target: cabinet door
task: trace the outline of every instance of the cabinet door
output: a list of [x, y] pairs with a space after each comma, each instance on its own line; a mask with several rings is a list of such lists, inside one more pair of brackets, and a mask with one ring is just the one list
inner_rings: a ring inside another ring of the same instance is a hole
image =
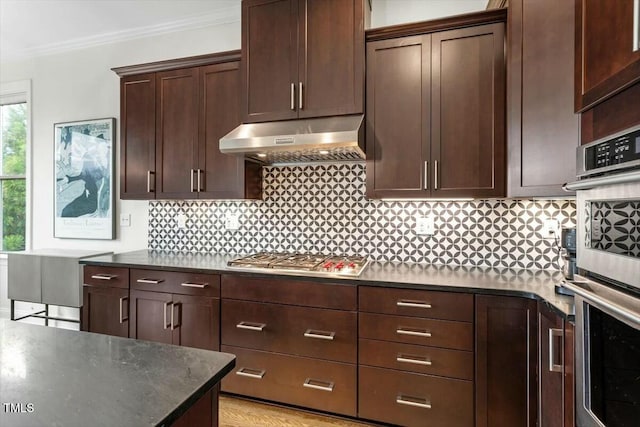
[[200, 134], [198, 156], [199, 160], [200, 178], [199, 197], [209, 199], [261, 198], [260, 190], [261, 168], [247, 162], [240, 156], [229, 155], [221, 153], [218, 140], [240, 124], [240, 107], [238, 93], [240, 86], [240, 81], [239, 61], [235, 61], [202, 67], [200, 73], [202, 94], [201, 99], [201, 107]]
[[218, 298], [182, 295], [173, 295], [173, 303], [171, 307], [173, 319], [173, 344], [210, 350], [219, 350], [219, 342], [220, 302]]
[[537, 307], [535, 301], [523, 298], [476, 295], [476, 423], [476, 427], [503, 426], [536, 426], [537, 390], [536, 384], [537, 338], [536, 330], [537, 320]]
[[120, 116], [121, 120], [120, 175], [120, 199], [155, 199], [155, 136], [156, 129], [155, 117], [156, 85], [155, 74], [151, 73], [134, 76], [128, 76], [121, 79], [121, 109]]
[[196, 182], [198, 130], [199, 104], [199, 68], [194, 68], [183, 69], [157, 73], [157, 89], [156, 112], [157, 116], [156, 163], [156, 197], [166, 199], [196, 198], [197, 194], [195, 187]]
[[564, 423], [564, 394], [563, 390], [564, 384], [564, 324], [563, 319], [548, 310], [544, 306], [540, 305], [538, 316], [539, 348], [539, 379], [538, 383], [539, 393], [539, 418], [541, 427], [562, 427]]
[[299, 0], [299, 50], [298, 67], [299, 73], [298, 88], [298, 117], [312, 117], [363, 113], [364, 63], [364, 37], [363, 0]]
[[637, 22], [640, 18], [640, 7], [636, 1], [608, 1], [576, 0], [576, 26], [575, 95], [575, 111], [581, 112], [628, 87], [640, 79], [640, 52], [638, 48], [639, 38]]
[[499, 197], [505, 195], [505, 71], [504, 48], [504, 24], [498, 23], [435, 33], [432, 36], [432, 119], [433, 197]]
[[120, 288], [105, 287], [83, 286], [82, 329], [84, 331], [99, 333], [116, 336], [125, 337], [129, 337], [129, 290]]
[[129, 336], [133, 338], [170, 344], [172, 343], [172, 333], [170, 319], [172, 298], [171, 294], [143, 291], [132, 290], [130, 292], [131, 303], [130, 305], [131, 315]]
[[575, 179], [575, 157], [580, 135], [580, 116], [573, 113], [574, 41], [575, 4], [569, 1], [541, 0], [510, 0], [509, 7], [508, 65], [510, 72], [507, 77], [508, 143], [508, 197], [537, 196], [567, 196], [560, 186]]
[[433, 184], [428, 179], [428, 171], [430, 158], [430, 42], [431, 36], [427, 35], [372, 42], [367, 44], [367, 102], [366, 131], [367, 169], [367, 196], [372, 198], [395, 197], [427, 197]]
[[247, 123], [290, 119], [297, 118], [296, 88], [298, 81], [298, 25], [298, 0], [242, 0], [242, 100], [243, 122]]

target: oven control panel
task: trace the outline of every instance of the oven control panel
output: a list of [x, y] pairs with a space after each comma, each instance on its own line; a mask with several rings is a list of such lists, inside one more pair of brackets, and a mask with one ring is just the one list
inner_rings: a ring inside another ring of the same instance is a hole
[[578, 176], [590, 175], [634, 167], [640, 167], [640, 128], [635, 128], [610, 138], [601, 140], [582, 146], [578, 148], [579, 153], [578, 158], [580, 160], [578, 166]]

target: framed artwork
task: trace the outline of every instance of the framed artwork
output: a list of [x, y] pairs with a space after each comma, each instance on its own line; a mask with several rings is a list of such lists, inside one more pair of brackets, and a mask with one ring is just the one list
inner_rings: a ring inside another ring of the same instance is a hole
[[115, 239], [114, 206], [114, 160], [115, 118], [100, 119], [54, 124], [55, 165], [54, 224], [54, 237], [78, 239]]

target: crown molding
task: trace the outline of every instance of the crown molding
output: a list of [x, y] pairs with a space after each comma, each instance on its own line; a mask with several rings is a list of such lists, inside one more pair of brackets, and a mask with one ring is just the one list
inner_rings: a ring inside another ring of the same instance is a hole
[[100, 34], [93, 36], [79, 38], [63, 42], [46, 44], [31, 48], [21, 50], [3, 59], [4, 62], [26, 59], [33, 57], [57, 54], [97, 46], [176, 32], [203, 28], [231, 23], [240, 22], [241, 14], [240, 7], [228, 7], [209, 14], [202, 14], [192, 17], [159, 24], [120, 31]]

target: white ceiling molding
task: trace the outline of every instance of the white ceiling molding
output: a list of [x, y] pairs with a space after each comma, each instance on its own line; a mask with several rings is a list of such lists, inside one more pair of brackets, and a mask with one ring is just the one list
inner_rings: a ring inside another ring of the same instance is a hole
[[191, 30], [237, 22], [240, 22], [241, 16], [240, 8], [235, 7], [229, 7], [207, 14], [202, 14], [192, 17], [159, 24], [85, 37], [78, 38], [61, 42], [40, 45], [29, 49], [23, 49], [18, 53], [14, 53], [9, 60], [16, 60], [39, 56], [50, 55], [102, 45], [120, 42], [135, 39], [182, 31]]

